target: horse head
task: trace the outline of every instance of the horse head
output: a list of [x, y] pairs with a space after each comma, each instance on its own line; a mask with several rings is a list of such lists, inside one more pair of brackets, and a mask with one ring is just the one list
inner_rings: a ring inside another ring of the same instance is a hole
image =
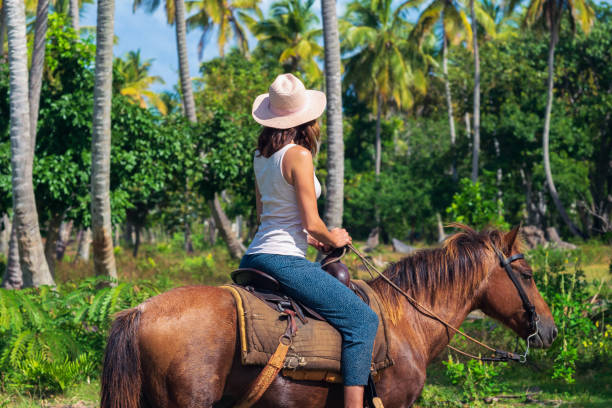
[[520, 250], [519, 227], [517, 226], [507, 233], [497, 236], [491, 235], [493, 265], [477, 302], [476, 306], [489, 316], [494, 318], [507, 326], [524, 339], [529, 338], [530, 347], [549, 348], [559, 333], [556, 326], [549, 307], [536, 286], [533, 276], [533, 272], [527, 260], [523, 258]]

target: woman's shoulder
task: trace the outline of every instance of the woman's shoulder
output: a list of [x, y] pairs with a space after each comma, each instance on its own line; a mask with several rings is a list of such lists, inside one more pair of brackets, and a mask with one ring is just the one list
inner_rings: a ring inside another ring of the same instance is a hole
[[302, 159], [302, 160], [307, 159], [312, 160], [312, 153], [306, 148], [300, 145], [295, 144], [288, 148], [285, 154], [285, 157], [289, 158]]

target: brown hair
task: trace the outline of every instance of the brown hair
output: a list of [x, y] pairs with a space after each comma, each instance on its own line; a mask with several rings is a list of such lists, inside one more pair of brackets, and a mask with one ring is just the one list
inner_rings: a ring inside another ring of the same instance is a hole
[[262, 155], [267, 158], [291, 141], [296, 144], [303, 146], [311, 152], [313, 156], [317, 153], [318, 147], [318, 143], [320, 136], [320, 125], [316, 119], [288, 129], [278, 129], [265, 126], [259, 136], [257, 149], [260, 156]]

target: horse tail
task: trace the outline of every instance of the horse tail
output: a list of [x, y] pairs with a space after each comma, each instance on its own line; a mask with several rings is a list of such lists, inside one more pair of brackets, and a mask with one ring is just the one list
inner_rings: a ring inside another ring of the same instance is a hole
[[139, 408], [141, 399], [142, 374], [138, 341], [138, 330], [142, 311], [138, 308], [132, 308], [118, 313], [112, 325], [105, 353], [101, 383], [101, 408]]

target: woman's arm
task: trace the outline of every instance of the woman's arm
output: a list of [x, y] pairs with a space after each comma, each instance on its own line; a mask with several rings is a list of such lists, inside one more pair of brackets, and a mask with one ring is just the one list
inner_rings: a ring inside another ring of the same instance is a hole
[[284, 177], [295, 188], [297, 200], [302, 220], [302, 224], [308, 233], [319, 242], [335, 247], [341, 247], [349, 244], [353, 241], [345, 229], [335, 228], [330, 232], [320, 217], [317, 207], [316, 196], [314, 182], [314, 171], [311, 152], [300, 146], [290, 148], [286, 153], [282, 165]]

